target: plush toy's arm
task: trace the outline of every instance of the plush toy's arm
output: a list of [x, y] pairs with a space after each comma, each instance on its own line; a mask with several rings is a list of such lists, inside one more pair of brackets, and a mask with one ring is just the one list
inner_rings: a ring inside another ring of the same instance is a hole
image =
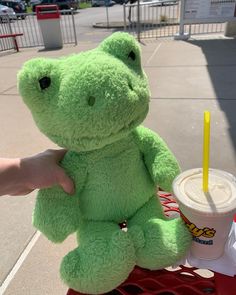
[[58, 186], [46, 189], [42, 189], [38, 192], [33, 217], [33, 225], [38, 229], [50, 240], [56, 243], [59, 243], [66, 239], [67, 236], [77, 230], [81, 216], [79, 205], [79, 197], [84, 187], [86, 178], [86, 167], [81, 163], [80, 163], [76, 154], [72, 152], [68, 152], [65, 156], [61, 164], [61, 165], [69, 176], [73, 179], [75, 186], [75, 193], [71, 196], [66, 193]]
[[136, 128], [133, 134], [136, 142], [144, 157], [144, 161], [147, 168], [152, 178], [156, 185], [167, 191], [172, 192], [172, 183], [175, 177], [180, 173], [180, 169], [178, 163], [176, 159], [165, 143], [157, 134], [150, 130], [142, 126], [138, 126], [140, 127]]

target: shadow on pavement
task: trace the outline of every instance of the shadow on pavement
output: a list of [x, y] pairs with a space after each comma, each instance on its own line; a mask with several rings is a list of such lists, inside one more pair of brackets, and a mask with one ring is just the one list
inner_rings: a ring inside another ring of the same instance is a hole
[[229, 133], [232, 142], [234, 146], [234, 151], [236, 151], [236, 39], [217, 39], [213, 40], [192, 40], [187, 42], [200, 47], [207, 61], [207, 67], [210, 79], [214, 88], [215, 94], [220, 108], [225, 114], [227, 118], [229, 127]]

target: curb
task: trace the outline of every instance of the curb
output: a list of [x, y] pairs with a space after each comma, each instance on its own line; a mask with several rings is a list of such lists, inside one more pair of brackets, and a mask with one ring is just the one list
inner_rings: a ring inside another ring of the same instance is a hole
[[92, 26], [95, 28], [102, 28], [107, 29], [111, 28], [112, 29], [117, 29], [115, 28], [120, 29], [120, 28], [124, 29], [124, 23], [122, 22], [102, 22], [100, 23], [94, 23]]

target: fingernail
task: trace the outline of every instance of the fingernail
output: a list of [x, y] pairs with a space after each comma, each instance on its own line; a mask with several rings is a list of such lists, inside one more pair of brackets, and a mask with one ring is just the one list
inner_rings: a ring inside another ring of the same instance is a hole
[[67, 190], [67, 192], [69, 195], [73, 195], [75, 192], [74, 188], [69, 189], [71, 190]]

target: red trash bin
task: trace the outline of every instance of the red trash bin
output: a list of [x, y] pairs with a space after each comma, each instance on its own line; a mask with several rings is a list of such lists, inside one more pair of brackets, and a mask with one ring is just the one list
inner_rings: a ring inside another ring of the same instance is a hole
[[60, 14], [59, 9], [57, 5], [40, 5], [36, 6], [36, 12], [37, 18], [41, 31], [44, 43], [45, 49], [56, 49], [61, 48], [63, 47], [62, 36], [61, 28], [60, 23]]

